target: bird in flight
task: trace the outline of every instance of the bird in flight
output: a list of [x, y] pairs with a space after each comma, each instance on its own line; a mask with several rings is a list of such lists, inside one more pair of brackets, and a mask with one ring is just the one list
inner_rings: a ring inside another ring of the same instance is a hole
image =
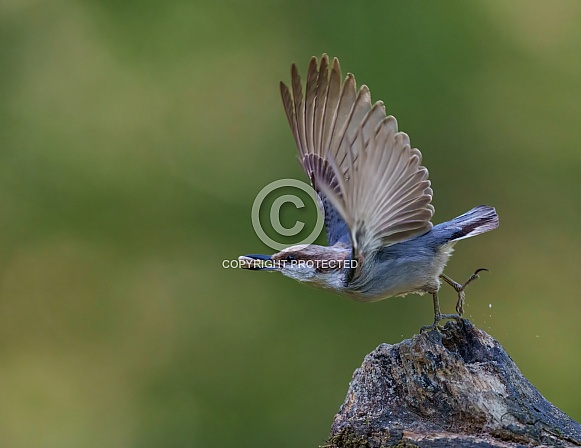
[[[383, 101], [372, 103], [368, 87], [364, 84], [357, 90], [354, 76], [348, 73], [343, 82], [338, 58], [331, 62], [325, 53], [319, 63], [314, 56], [309, 65], [304, 92], [296, 65], [291, 67], [291, 89], [281, 82], [280, 87], [284, 107], [298, 150], [299, 160], [317, 194], [320, 207], [324, 215], [328, 246], [310, 245], [291, 246], [271, 256], [254, 254], [239, 257], [241, 266], [250, 270], [276, 271], [296, 280], [345, 295], [362, 302], [370, 302], [412, 293], [433, 295], [434, 322], [421, 330], [437, 328], [442, 319], [461, 318], [464, 308], [466, 286], [479, 276], [480, 268], [462, 285], [442, 273], [456, 242], [497, 228], [499, 223], [495, 208], [481, 205], [451, 220], [434, 226], [431, 221], [434, 211], [428, 171], [421, 164], [421, 152], [411, 146], [408, 135], [398, 130], [396, 118], [386, 115]], [[456, 314], [441, 314], [438, 295], [442, 280], [457, 291]]]

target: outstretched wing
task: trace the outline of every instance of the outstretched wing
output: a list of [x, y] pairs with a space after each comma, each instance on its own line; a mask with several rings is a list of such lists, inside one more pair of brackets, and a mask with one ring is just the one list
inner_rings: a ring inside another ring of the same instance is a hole
[[[337, 212], [336, 208], [323, 193], [319, 184], [323, 184], [334, 192], [334, 197], [343, 198], [343, 192], [339, 189], [339, 178], [349, 178], [348, 142], [355, 138], [363, 120], [367, 115], [371, 125], [378, 125], [384, 116], [368, 116], [372, 107], [369, 89], [364, 85], [357, 91], [354, 77], [349, 73], [343, 84], [339, 62], [336, 57], [329, 68], [329, 57], [324, 54], [319, 65], [315, 56], [311, 59], [308, 71], [305, 92], [303, 97], [301, 82], [296, 65], [291, 65], [292, 93], [284, 83], [280, 84], [283, 105], [298, 149], [299, 160], [319, 196], [325, 217], [326, 228], [329, 245], [333, 245], [338, 242], [350, 243], [349, 230], [343, 217]], [[338, 167], [336, 171], [329, 166], [330, 157]]]
[[339, 161], [328, 157], [328, 161], [338, 181], [338, 189], [325, 184], [323, 179], [317, 180], [322, 191], [344, 219], [349, 229], [355, 256], [365, 256], [382, 247], [391, 245], [414, 237], [429, 231], [432, 227], [431, 219], [435, 210], [431, 203], [433, 193], [431, 188], [427, 169], [421, 165], [421, 154], [419, 150], [411, 147], [409, 137], [404, 132], [398, 132], [396, 119], [392, 116], [384, 117], [377, 126], [375, 114], [384, 114], [382, 103], [376, 103], [361, 123], [354, 139], [348, 143], [347, 157], [350, 174], [348, 178], [341, 176], [342, 168]]
[[322, 55], [320, 66], [313, 56], [309, 66], [304, 98], [296, 65], [292, 66], [292, 92], [281, 82], [281, 91], [284, 107], [298, 148], [300, 161], [319, 196], [325, 213], [329, 245], [339, 242], [351, 243], [355, 256], [366, 255], [378, 249], [425, 233], [432, 228], [431, 218], [434, 212], [431, 202], [432, 194], [427, 170], [421, 165], [421, 152], [410, 145], [409, 137], [404, 133], [398, 132], [395, 117], [387, 117], [382, 101], [372, 105], [369, 90], [364, 84], [357, 92], [354, 76], [349, 73], [342, 85], [338, 59], [334, 58], [330, 73], [328, 56]]

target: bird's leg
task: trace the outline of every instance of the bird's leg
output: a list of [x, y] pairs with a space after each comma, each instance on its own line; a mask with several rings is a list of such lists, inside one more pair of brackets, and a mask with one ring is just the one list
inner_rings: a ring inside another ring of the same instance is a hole
[[441, 314], [440, 310], [438, 293], [437, 291], [432, 293], [434, 310], [434, 324], [421, 327], [420, 333], [440, 328], [438, 325], [441, 320], [448, 319], [453, 319], [460, 320], [464, 310], [465, 294], [464, 290], [472, 281], [478, 278], [481, 271], [489, 271], [485, 268], [480, 268], [475, 271], [464, 284], [457, 283], [445, 274], [441, 274], [440, 278], [453, 287], [458, 292], [458, 300], [456, 306], [456, 310], [458, 314]]
[[433, 324], [421, 327], [420, 332], [421, 334], [425, 331], [429, 331], [440, 328], [438, 325], [441, 320], [446, 319], [459, 319], [461, 316], [454, 314], [441, 314], [440, 310], [438, 292], [436, 291], [432, 293], [433, 298], [434, 314], [434, 320]]
[[465, 293], [465, 289], [471, 282], [479, 277], [479, 272], [484, 271], [489, 271], [485, 268], [481, 268], [476, 270], [464, 284], [460, 284], [456, 282], [446, 275], [442, 273], [439, 277], [455, 289], [458, 295], [458, 300], [456, 305], [456, 309], [458, 316], [462, 316], [464, 311]]

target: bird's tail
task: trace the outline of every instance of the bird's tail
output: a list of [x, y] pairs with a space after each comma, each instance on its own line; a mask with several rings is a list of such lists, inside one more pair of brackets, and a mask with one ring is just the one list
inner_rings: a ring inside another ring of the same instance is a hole
[[452, 232], [448, 241], [456, 241], [467, 238], [496, 229], [499, 225], [499, 218], [494, 208], [489, 206], [481, 205], [470, 210], [462, 215], [457, 217], [452, 220], [439, 225]]

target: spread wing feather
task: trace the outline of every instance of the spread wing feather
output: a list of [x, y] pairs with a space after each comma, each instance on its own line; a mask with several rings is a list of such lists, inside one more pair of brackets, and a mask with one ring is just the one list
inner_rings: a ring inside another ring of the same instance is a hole
[[[340, 178], [338, 185], [342, 195], [338, 195], [321, 182], [321, 189], [344, 219], [349, 229], [355, 255], [367, 255], [384, 246], [388, 246], [427, 232], [432, 228], [431, 218], [435, 210], [431, 204], [432, 194], [427, 170], [421, 164], [421, 153], [416, 149], [410, 147], [409, 138], [406, 134], [397, 131], [397, 123], [394, 117], [390, 116], [384, 118], [374, 130], [370, 125], [375, 119], [364, 119], [355, 138], [348, 149], [348, 158], [354, 161], [350, 167], [350, 179]], [[342, 169], [330, 157], [329, 163], [337, 178]], [[383, 108], [377, 103], [367, 115], [374, 115]]]
[[306, 79], [305, 92], [303, 97], [301, 80], [295, 65], [291, 67], [291, 89], [281, 82], [280, 87], [283, 104], [298, 150], [299, 160], [321, 200], [319, 205], [324, 212], [328, 239], [330, 245], [340, 242], [349, 243], [349, 232], [342, 217], [337, 212], [331, 202], [325, 198], [318, 183], [323, 183], [340, 197], [342, 193], [338, 188], [338, 181], [328, 162], [328, 156], [339, 161], [341, 176], [349, 176], [349, 164], [347, 158], [347, 149], [350, 141], [354, 139], [361, 121], [371, 109], [371, 102], [368, 88], [364, 85], [357, 92], [355, 78], [349, 73], [343, 83], [339, 61], [335, 57], [330, 65], [328, 55], [323, 55], [319, 64], [314, 56], [310, 62]]
[[326, 217], [327, 232], [330, 245], [350, 240], [356, 254], [366, 254], [381, 247], [399, 242], [425, 232], [431, 228], [431, 219], [434, 209], [430, 203], [432, 195], [427, 170], [421, 166], [421, 153], [411, 146], [407, 135], [397, 130], [397, 122], [392, 116], [386, 117], [384, 104], [380, 101], [372, 105], [369, 89], [364, 85], [357, 91], [354, 75], [348, 74], [343, 83], [339, 62], [335, 57], [330, 65], [328, 55], [323, 55], [319, 64], [314, 56], [309, 63], [304, 96], [298, 71], [294, 63], [291, 68], [291, 89], [281, 82], [281, 94], [285, 111], [298, 149], [299, 160], [318, 194]]

